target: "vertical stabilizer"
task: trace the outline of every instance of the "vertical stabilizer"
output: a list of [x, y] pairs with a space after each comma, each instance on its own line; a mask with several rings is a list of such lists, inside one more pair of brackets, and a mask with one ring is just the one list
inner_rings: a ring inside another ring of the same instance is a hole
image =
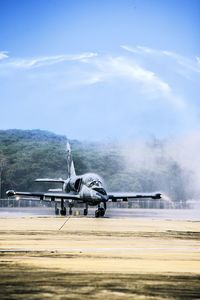
[[73, 161], [72, 157], [70, 144], [67, 141], [66, 151], [67, 149], [67, 178], [72, 177], [70, 176], [74, 176], [76, 175]]

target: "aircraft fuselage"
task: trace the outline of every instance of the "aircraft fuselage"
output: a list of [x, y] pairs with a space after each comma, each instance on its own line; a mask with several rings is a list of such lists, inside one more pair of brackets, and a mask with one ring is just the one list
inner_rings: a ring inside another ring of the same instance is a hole
[[109, 200], [108, 199], [105, 187], [103, 181], [99, 175], [92, 173], [86, 173], [86, 174], [78, 176], [73, 176], [65, 181], [63, 185], [63, 192], [75, 194], [79, 194], [81, 199], [86, 203], [90, 205], [94, 205], [94, 206], [103, 202], [107, 202]]

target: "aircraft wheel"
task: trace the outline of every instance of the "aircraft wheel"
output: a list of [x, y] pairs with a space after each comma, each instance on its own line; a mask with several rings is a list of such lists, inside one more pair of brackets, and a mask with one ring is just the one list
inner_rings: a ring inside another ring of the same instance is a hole
[[88, 215], [88, 211], [85, 207], [84, 211], [84, 215], [87, 216]]
[[70, 207], [69, 211], [69, 215], [72, 215], [72, 209]]
[[98, 218], [100, 217], [100, 212], [98, 208], [95, 212], [95, 217]]
[[63, 216], [66, 216], [66, 208], [64, 206], [64, 208], [60, 210], [60, 214]]
[[59, 212], [59, 208], [56, 208], [55, 210], [55, 214], [58, 215], [59, 215], [60, 211]]
[[105, 209], [104, 208], [100, 208], [99, 211], [101, 217], [103, 217], [105, 214]]

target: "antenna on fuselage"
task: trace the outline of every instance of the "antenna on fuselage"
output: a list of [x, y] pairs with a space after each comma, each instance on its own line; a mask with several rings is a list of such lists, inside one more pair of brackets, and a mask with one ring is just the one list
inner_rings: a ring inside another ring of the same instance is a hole
[[68, 141], [66, 146], [67, 156], [67, 178], [70, 178], [71, 176], [75, 176], [76, 174], [73, 161], [71, 152], [71, 148], [69, 143]]

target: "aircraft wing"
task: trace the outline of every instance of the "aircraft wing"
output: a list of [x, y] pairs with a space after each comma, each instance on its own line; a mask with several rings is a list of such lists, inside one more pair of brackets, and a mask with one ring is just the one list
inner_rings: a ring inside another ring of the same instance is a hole
[[140, 198], [146, 199], [144, 198], [149, 198], [157, 200], [157, 199], [161, 199], [161, 193], [145, 193], [141, 194], [133, 193], [121, 193], [115, 192], [117, 193], [108, 193], [108, 199], [114, 202], [122, 200], [123, 201], [128, 201], [128, 199], [133, 199], [138, 198], [142, 199]]
[[17, 196], [22, 196], [29, 197], [40, 198], [37, 200], [51, 201], [55, 201], [55, 199], [72, 200], [80, 200], [80, 196], [78, 195], [68, 193], [58, 192], [59, 193], [55, 192], [19, 192], [11, 190], [10, 190], [6, 192], [6, 193], [8, 197]]

